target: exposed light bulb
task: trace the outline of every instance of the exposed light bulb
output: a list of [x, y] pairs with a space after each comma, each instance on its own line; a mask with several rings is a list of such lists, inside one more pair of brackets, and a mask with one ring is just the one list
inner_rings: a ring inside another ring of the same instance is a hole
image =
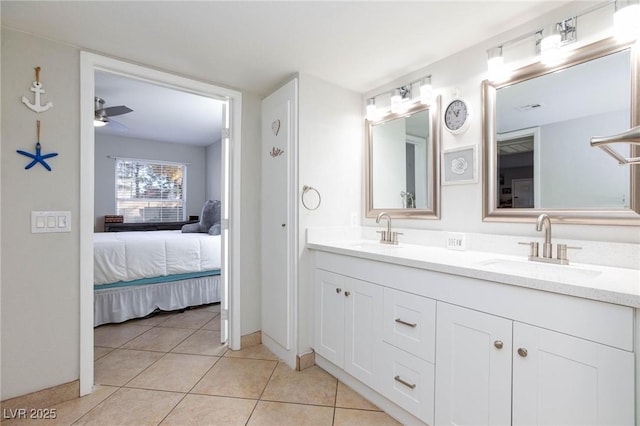
[[430, 105], [432, 100], [433, 89], [431, 80], [431, 76], [427, 76], [421, 80], [420, 85], [420, 102], [427, 105]]
[[375, 102], [375, 98], [371, 98], [367, 100], [367, 105], [366, 109], [367, 119], [371, 121], [374, 120], [377, 116], [377, 110]]
[[487, 51], [488, 57], [488, 79], [491, 81], [498, 82], [506, 80], [508, 74], [504, 63], [504, 59], [502, 51], [502, 46], [498, 46], [490, 49]]
[[391, 97], [391, 111], [395, 113], [395, 112], [399, 112], [402, 101], [402, 97], [401, 90], [398, 88], [394, 89], [393, 94]]
[[97, 119], [94, 119], [94, 123], [93, 121], [94, 127], [102, 127], [108, 124], [108, 122], [106, 121], [101, 120]]
[[561, 62], [564, 57], [561, 48], [561, 37], [557, 29], [557, 25], [555, 24], [544, 29], [542, 33], [543, 38], [540, 42], [540, 46], [541, 62], [545, 65], [552, 66]]
[[640, 0], [615, 0], [614, 27], [614, 31], [616, 38], [623, 40], [629, 40], [640, 36]]

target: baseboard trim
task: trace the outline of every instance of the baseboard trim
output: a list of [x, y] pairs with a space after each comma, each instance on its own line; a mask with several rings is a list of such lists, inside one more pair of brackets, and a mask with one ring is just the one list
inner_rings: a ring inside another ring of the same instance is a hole
[[241, 349], [244, 349], [248, 347], [256, 346], [262, 343], [261, 335], [261, 331], [258, 331], [247, 335], [241, 336]]
[[[50, 408], [55, 405], [74, 399], [79, 398], [80, 394], [80, 388], [79, 379], [71, 382], [55, 386], [45, 389], [9, 399], [0, 402], [0, 412], [5, 413], [18, 413], [18, 410], [25, 410], [28, 416], [30, 409], [43, 409]], [[1, 415], [0, 420], [8, 420], [5, 415]]]
[[301, 371], [316, 365], [315, 358], [315, 353], [312, 349], [312, 351], [307, 353], [296, 356], [296, 370]]

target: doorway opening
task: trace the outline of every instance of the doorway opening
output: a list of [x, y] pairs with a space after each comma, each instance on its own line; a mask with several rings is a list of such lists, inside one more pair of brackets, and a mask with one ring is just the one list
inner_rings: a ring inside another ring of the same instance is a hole
[[[240, 182], [240, 163], [241, 93], [228, 89], [93, 54], [82, 52], [81, 59], [81, 194], [80, 233], [81, 282], [80, 303], [80, 394], [85, 395], [92, 391], [94, 382], [93, 359], [94, 296], [93, 291], [94, 276], [93, 233], [104, 225], [96, 221], [96, 216], [105, 216], [100, 203], [94, 203], [98, 191], [96, 186], [97, 178], [103, 179], [96, 174], [96, 137], [93, 125], [97, 82], [106, 77], [111, 78], [111, 82], [118, 81], [144, 85], [145, 90], [170, 90], [175, 95], [199, 100], [219, 108], [220, 114], [210, 119], [219, 126], [217, 131], [220, 136], [220, 146], [217, 171], [221, 179], [218, 192], [212, 187], [207, 190], [205, 199], [218, 196], [221, 202], [220, 215], [220, 264], [221, 340], [227, 341], [230, 349], [240, 349], [239, 298], [240, 293], [239, 244], [239, 230], [232, 225], [239, 224]], [[149, 207], [149, 211], [155, 214], [159, 211], [180, 215], [187, 220], [186, 208], [192, 213], [195, 207], [187, 205], [189, 197], [184, 195], [181, 204], [161, 207]], [[119, 122], [120, 126], [113, 126], [112, 132], [122, 131], [125, 124]], [[109, 102], [113, 105], [119, 105], [115, 89], [113, 97]], [[175, 114], [180, 114], [182, 109], [176, 104]], [[178, 185], [172, 185], [174, 194], [181, 191], [175, 189]], [[165, 134], [169, 130], [153, 129]], [[202, 205], [202, 200], [195, 199], [195, 203]], [[132, 129], [131, 135], [142, 129]], [[107, 197], [114, 203], [117, 197]], [[124, 114], [120, 121], [127, 123]], [[197, 207], [197, 215], [201, 210]], [[112, 179], [111, 185], [116, 186]], [[118, 112], [127, 110], [121, 108]], [[112, 211], [114, 206], [108, 206]]]

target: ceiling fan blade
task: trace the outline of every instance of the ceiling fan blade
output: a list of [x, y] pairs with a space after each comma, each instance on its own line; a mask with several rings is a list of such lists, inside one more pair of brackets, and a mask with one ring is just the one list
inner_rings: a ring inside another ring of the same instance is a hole
[[110, 117], [120, 115], [126, 114], [132, 112], [133, 110], [123, 105], [119, 105], [121, 106], [116, 106], [104, 108], [102, 109], [106, 114], [106, 115]]
[[129, 128], [125, 125], [119, 122], [112, 119], [109, 119], [107, 126], [114, 130], [119, 131], [127, 131], [128, 129]]

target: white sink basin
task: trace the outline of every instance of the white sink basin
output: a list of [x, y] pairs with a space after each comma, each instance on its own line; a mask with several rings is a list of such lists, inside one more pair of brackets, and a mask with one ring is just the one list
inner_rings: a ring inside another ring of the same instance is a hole
[[593, 278], [602, 274], [602, 271], [569, 265], [563, 265], [546, 263], [524, 260], [498, 259], [491, 259], [480, 262], [479, 265], [486, 269], [496, 272], [509, 274], [524, 275], [536, 278], [548, 280], [583, 280]]

